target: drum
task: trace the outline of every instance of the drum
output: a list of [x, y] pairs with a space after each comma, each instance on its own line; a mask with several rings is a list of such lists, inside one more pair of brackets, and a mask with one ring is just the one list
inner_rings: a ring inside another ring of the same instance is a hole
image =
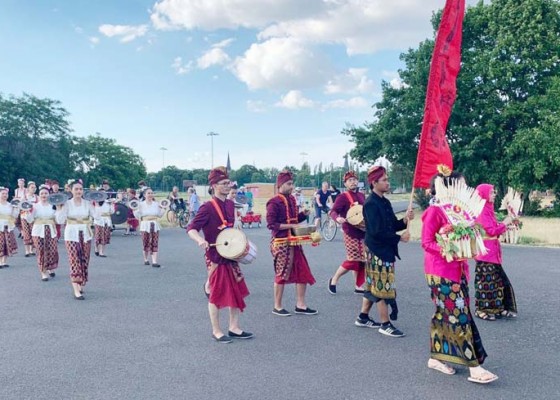
[[216, 240], [216, 247], [219, 254], [223, 257], [244, 264], [249, 264], [255, 260], [257, 255], [257, 249], [255, 245], [247, 239], [246, 235], [241, 230], [231, 228], [221, 231]]
[[128, 208], [125, 204], [121, 203], [117, 203], [113, 206], [115, 207], [115, 212], [111, 214], [111, 220], [113, 225], [117, 225], [125, 223], [127, 221], [128, 213]]
[[363, 206], [359, 204], [353, 204], [349, 209], [347, 213], [346, 219], [348, 223], [361, 230], [365, 231], [365, 223], [363, 215]]

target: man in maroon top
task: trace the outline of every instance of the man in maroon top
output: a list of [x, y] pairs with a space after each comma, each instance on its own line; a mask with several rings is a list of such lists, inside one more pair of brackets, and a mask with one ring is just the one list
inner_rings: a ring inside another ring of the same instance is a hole
[[[203, 204], [189, 226], [187, 232], [190, 238], [194, 240], [199, 246], [205, 250], [205, 260], [208, 270], [210, 291], [208, 308], [212, 327], [212, 338], [220, 343], [231, 343], [233, 339], [248, 339], [254, 337], [252, 333], [243, 331], [239, 326], [239, 314], [245, 307], [244, 298], [250, 294], [245, 283], [243, 275], [237, 262], [223, 257], [218, 252], [215, 246], [209, 245], [216, 243], [217, 236], [224, 229], [232, 229], [235, 218], [234, 202], [226, 199], [229, 192], [231, 183], [225, 167], [217, 167], [210, 171], [208, 181], [211, 186], [213, 195], [211, 200]], [[229, 307], [229, 328], [228, 335], [223, 334], [219, 322], [219, 309]], [[203, 238], [199, 233], [200, 229], [204, 234]], [[206, 293], [206, 283], [204, 289]]]
[[267, 226], [271, 231], [272, 235], [271, 248], [275, 271], [274, 292], [274, 308], [272, 313], [279, 316], [291, 316], [290, 312], [282, 307], [282, 299], [285, 284], [296, 283], [296, 304], [295, 313], [305, 315], [315, 315], [318, 311], [307, 307], [305, 300], [306, 284], [315, 284], [315, 280], [311, 272], [300, 242], [296, 236], [292, 235], [291, 228], [297, 227], [300, 222], [305, 221], [310, 211], [298, 212], [295, 197], [291, 195], [294, 188], [293, 176], [291, 172], [285, 170], [279, 173], [276, 183], [279, 193], [268, 201], [266, 206], [267, 212]]
[[347, 191], [337, 197], [330, 213], [330, 217], [337, 222], [342, 225], [344, 244], [346, 252], [346, 260], [339, 267], [332, 278], [329, 280], [328, 287], [329, 292], [334, 295], [336, 294], [336, 286], [340, 278], [351, 270], [355, 277], [355, 287], [354, 292], [360, 294], [364, 293], [362, 286], [365, 281], [365, 250], [364, 246], [365, 228], [361, 229], [349, 223], [346, 219], [349, 209], [356, 204], [363, 205], [365, 201], [365, 196], [358, 191], [358, 179], [354, 171], [348, 171], [344, 176], [344, 184]]

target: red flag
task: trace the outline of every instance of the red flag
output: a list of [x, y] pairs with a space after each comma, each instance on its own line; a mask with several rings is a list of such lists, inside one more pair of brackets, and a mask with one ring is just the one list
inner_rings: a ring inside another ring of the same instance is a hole
[[432, 58], [426, 96], [425, 108], [413, 184], [414, 188], [427, 188], [430, 184], [430, 180], [437, 172], [437, 164], [444, 164], [453, 169], [452, 155], [445, 134], [447, 125], [456, 96], [456, 79], [460, 70], [461, 52], [462, 28], [465, 6], [465, 0], [447, 0], [438, 31]]

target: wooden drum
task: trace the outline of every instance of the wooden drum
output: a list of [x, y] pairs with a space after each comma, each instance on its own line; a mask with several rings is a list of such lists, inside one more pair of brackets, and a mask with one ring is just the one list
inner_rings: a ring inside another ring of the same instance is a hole
[[350, 207], [347, 213], [346, 219], [348, 223], [361, 230], [365, 232], [365, 223], [363, 215], [363, 206], [356, 203]]
[[257, 249], [255, 245], [247, 239], [246, 235], [241, 230], [230, 228], [229, 229], [225, 229], [218, 234], [216, 241], [216, 247], [219, 254], [223, 257], [244, 264], [249, 264], [256, 259]]

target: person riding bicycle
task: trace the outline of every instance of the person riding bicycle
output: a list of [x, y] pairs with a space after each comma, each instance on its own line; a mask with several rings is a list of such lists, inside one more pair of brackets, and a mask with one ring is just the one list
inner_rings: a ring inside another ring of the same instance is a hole
[[329, 209], [332, 204], [332, 193], [329, 189], [329, 183], [325, 181], [326, 182], [322, 182], [322, 187], [316, 192], [315, 197], [315, 218], [314, 222], [318, 229], [320, 227], [321, 215], [322, 212], [328, 213]]
[[176, 186], [174, 186], [168, 196], [168, 200], [170, 201], [171, 205], [170, 207], [175, 211], [178, 210], [186, 210], [186, 207], [183, 198], [179, 198], [179, 188]]

